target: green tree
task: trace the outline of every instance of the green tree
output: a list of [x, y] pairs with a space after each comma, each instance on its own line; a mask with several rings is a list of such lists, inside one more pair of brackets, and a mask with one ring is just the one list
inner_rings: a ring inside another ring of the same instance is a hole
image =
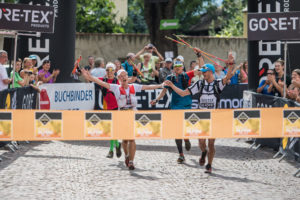
[[216, 33], [213, 31], [215, 28], [213, 23], [212, 22], [210, 35], [217, 36], [225, 37], [238, 36], [242, 36], [243, 34], [243, 10], [246, 6], [247, 4], [247, 0], [238, 0], [240, 1], [232, 0], [223, 0], [221, 8], [223, 12], [223, 16], [219, 17], [219, 21], [222, 21], [221, 27], [222, 25], [222, 30]]
[[114, 3], [109, 0], [77, 0], [76, 19], [76, 31], [79, 32], [85, 32], [112, 33], [120, 33], [124, 32], [124, 28], [123, 28], [115, 22], [115, 19], [116, 15], [112, 12], [115, 7]]
[[128, 16], [122, 23], [126, 33], [144, 33], [148, 32], [147, 26], [146, 22], [144, 18], [144, 0], [128, 0]]

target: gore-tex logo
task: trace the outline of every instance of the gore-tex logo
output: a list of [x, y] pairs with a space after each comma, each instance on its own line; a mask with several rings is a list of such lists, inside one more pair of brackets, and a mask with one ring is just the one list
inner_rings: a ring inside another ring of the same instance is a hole
[[24, 10], [18, 9], [3, 8], [1, 9], [0, 10], [0, 18], [1, 20], [5, 19], [8, 21], [18, 22], [22, 21], [22, 22], [41, 23], [49, 23], [49, 17], [52, 17], [53, 13], [52, 11], [35, 10], [31, 10], [25, 9]]
[[254, 18], [249, 20], [249, 29], [252, 31], [258, 31], [256, 30], [262, 31], [266, 31], [270, 29], [275, 30], [273, 31], [284, 30], [297, 30], [295, 29], [299, 28], [299, 17], [285, 17], [273, 18], [275, 17], [269, 18], [270, 17], [266, 18], [262, 18], [258, 19]]

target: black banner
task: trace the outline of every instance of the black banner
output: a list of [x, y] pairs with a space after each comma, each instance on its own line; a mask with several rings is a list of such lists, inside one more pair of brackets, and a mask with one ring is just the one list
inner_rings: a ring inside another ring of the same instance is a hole
[[279, 107], [283, 107], [286, 105], [288, 105], [288, 107], [300, 107], [300, 104], [292, 100], [274, 96], [269, 95], [265, 95], [248, 91], [244, 91], [243, 100], [244, 104], [244, 108], [264, 108]]
[[31, 87], [23, 87], [21, 88], [17, 88], [4, 90], [0, 92], [0, 109], [36, 109], [37, 103], [37, 91]]
[[[243, 106], [243, 91], [248, 89], [248, 85], [246, 84], [239, 84], [237, 85], [229, 85], [225, 87], [221, 94], [220, 104], [220, 108], [226, 108], [224, 109], [235, 108], [242, 108]], [[150, 105], [151, 100], [155, 99], [160, 93], [162, 89], [158, 89], [156, 90], [147, 90], [136, 94], [136, 95], [138, 99], [138, 104], [137, 108], [140, 110], [144, 110], [169, 109], [169, 108], [171, 101], [171, 95], [168, 91], [164, 97], [164, 98], [159, 101], [155, 106]], [[198, 106], [198, 103], [199, 95], [194, 95], [196, 96], [193, 96], [192, 108], [197, 110]]]
[[[248, 41], [248, 66], [249, 71], [248, 75], [249, 87], [250, 90], [256, 91], [260, 81], [265, 77], [268, 69], [274, 69], [274, 63], [278, 58], [284, 59], [283, 45], [280, 40], [274, 41], [270, 41], [271, 34], [270, 33], [268, 40], [258, 41]], [[248, 0], [248, 13], [285, 13], [295, 11], [300, 11], [300, 1], [298, 0], [260, 0]], [[300, 44], [294, 45], [288, 45], [287, 72], [289, 76], [293, 69], [297, 68], [300, 58], [297, 54], [300, 50]], [[284, 37], [283, 33], [281, 37]]]
[[0, 3], [0, 25], [1, 29], [15, 30], [19, 31], [40, 32], [47, 32], [54, 33], [54, 7], [46, 6], [38, 6], [19, 4], [4, 4]]
[[269, 40], [299, 40], [300, 28], [300, 12], [291, 12], [287, 13], [248, 13], [248, 41]]
[[75, 19], [76, 11], [76, 1], [64, 1], [50, 0], [46, 1], [42, 0], [20, 0], [21, 3], [27, 4], [31, 3], [35, 5], [42, 5], [54, 7], [55, 21], [54, 30], [55, 30], [54, 34], [50, 34], [42, 33], [40, 37], [36, 37], [20, 36], [19, 51], [19, 57], [22, 58], [27, 57], [32, 54], [37, 56], [38, 66], [39, 68], [41, 66], [44, 60], [51, 59], [51, 70], [56, 69], [60, 69], [60, 73], [57, 78], [57, 82], [73, 82], [73, 80], [70, 76], [72, 70], [74, 66], [75, 48], [75, 29], [76, 23]]

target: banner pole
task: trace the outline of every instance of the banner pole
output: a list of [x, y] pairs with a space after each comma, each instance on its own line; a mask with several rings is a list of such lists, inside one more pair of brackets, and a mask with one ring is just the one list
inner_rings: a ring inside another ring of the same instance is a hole
[[19, 32], [15, 32], [15, 36], [14, 47], [14, 62], [13, 69], [12, 84], [12, 88], [14, 88], [14, 84], [15, 74], [16, 64], [17, 50], [18, 33]]
[[287, 47], [288, 49], [287, 45], [287, 41], [285, 41], [284, 48], [284, 60], [285, 64], [284, 71], [284, 86], [283, 91], [284, 89], [283, 93], [284, 91], [283, 97], [286, 98], [286, 79], [287, 73], [286, 75], [287, 71]]

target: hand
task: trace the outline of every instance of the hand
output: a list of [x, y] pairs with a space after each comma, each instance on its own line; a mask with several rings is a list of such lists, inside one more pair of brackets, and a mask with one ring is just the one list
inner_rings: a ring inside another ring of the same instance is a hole
[[230, 52], [228, 56], [228, 61], [227, 59], [228, 65], [230, 63], [234, 63], [234, 58], [232, 54], [232, 52]]
[[89, 81], [91, 80], [91, 76], [89, 72], [83, 68], [82, 67], [81, 72], [82, 74], [85, 79]]
[[201, 53], [200, 49], [195, 47], [193, 49], [195, 53]]
[[269, 79], [268, 78], [265, 82], [265, 85], [269, 85], [271, 83]]
[[166, 81], [165, 80], [163, 84], [166, 86], [167, 86], [171, 87], [175, 85], [171, 82], [172, 81], [167, 80]]
[[297, 91], [293, 90], [287, 90], [287, 95], [292, 99], [296, 99], [298, 96]]
[[153, 45], [153, 51], [156, 52], [157, 52], [156, 46], [155, 48]]
[[158, 102], [157, 101], [156, 99], [152, 100], [151, 100], [150, 104], [153, 105], [154, 105]]

